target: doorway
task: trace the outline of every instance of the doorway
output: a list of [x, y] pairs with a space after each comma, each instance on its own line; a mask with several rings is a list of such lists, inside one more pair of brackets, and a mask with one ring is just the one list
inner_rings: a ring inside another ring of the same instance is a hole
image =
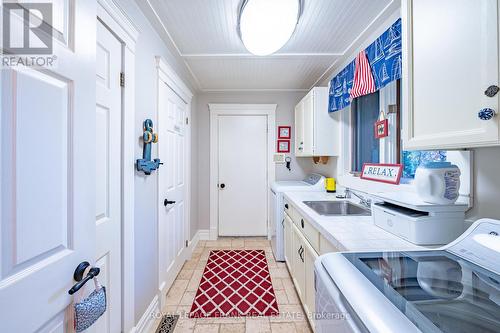
[[163, 164], [158, 170], [158, 287], [159, 308], [162, 308], [167, 292], [181, 269], [186, 259], [190, 256], [189, 249], [190, 230], [189, 201], [188, 197], [190, 185], [190, 131], [189, 127], [190, 105], [192, 95], [187, 88], [182, 89], [183, 83], [173, 72], [166, 62], [157, 57], [158, 67], [158, 121], [157, 130], [159, 138], [158, 143], [158, 155]]
[[275, 171], [272, 158], [274, 150], [275, 130], [275, 115], [276, 105], [222, 104], [210, 104], [210, 128], [211, 134], [210, 153], [210, 235], [211, 239], [215, 239], [219, 236], [268, 236], [268, 192], [269, 184], [275, 179]]

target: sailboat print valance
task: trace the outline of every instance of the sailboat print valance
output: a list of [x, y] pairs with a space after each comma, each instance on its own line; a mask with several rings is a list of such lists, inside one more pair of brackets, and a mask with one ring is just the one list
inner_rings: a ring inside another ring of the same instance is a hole
[[[375, 83], [376, 90], [383, 88], [389, 83], [393, 81], [401, 78], [402, 61], [401, 26], [401, 19], [399, 19], [384, 32], [384, 33], [365, 49]], [[333, 78], [330, 83], [329, 100], [329, 112], [339, 111], [351, 104], [350, 92], [353, 85], [355, 69], [355, 62], [354, 60], [348, 65]]]

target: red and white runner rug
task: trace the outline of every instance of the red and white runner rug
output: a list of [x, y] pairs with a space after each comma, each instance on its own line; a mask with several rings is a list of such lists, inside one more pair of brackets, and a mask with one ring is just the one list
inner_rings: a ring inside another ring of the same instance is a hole
[[264, 250], [213, 250], [210, 254], [197, 292], [190, 313], [190, 318], [213, 317], [258, 316], [275, 316], [279, 314], [278, 307]]

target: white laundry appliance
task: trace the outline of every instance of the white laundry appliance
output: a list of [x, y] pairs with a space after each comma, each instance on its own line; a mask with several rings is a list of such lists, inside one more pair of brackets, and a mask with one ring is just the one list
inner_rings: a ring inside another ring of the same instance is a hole
[[441, 249], [419, 251], [330, 253], [319, 257], [315, 263], [316, 315], [315, 322], [316, 332], [361, 332], [382, 333], [399, 332], [449, 333], [500, 332], [500, 220], [483, 219], [474, 223], [465, 233], [452, 243]]
[[269, 238], [270, 236], [273, 251], [276, 261], [285, 261], [284, 254], [284, 232], [283, 228], [284, 216], [284, 205], [283, 192], [318, 191], [325, 191], [324, 185], [325, 177], [318, 174], [310, 173], [303, 181], [277, 181], [272, 183], [270, 189], [270, 219]]

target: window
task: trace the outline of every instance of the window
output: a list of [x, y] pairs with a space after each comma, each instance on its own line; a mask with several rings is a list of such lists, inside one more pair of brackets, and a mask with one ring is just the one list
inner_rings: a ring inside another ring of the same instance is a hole
[[447, 151], [402, 151], [403, 176], [401, 176], [405, 179], [413, 179], [415, 176], [416, 169], [422, 164], [426, 162], [434, 161], [438, 162], [442, 162], [447, 160]]
[[[448, 151], [401, 151], [401, 138], [400, 131], [402, 118], [400, 113], [401, 97], [401, 87], [400, 80], [392, 82], [385, 87], [374, 93], [354, 99], [351, 104], [351, 111], [350, 120], [352, 149], [351, 164], [351, 173], [356, 174], [360, 173], [364, 163], [385, 163], [394, 164], [399, 163], [403, 164], [403, 170], [402, 183], [409, 183], [415, 176], [415, 172], [419, 165], [429, 161], [447, 161]], [[386, 118], [389, 119], [389, 136], [383, 139], [376, 139], [374, 133], [374, 125], [380, 115], [380, 110], [383, 110]]]
[[374, 131], [374, 124], [377, 120], [379, 116], [379, 110], [380, 106], [379, 97], [379, 92], [377, 92], [357, 98], [352, 101], [351, 107], [352, 141], [353, 146], [352, 167], [352, 172], [361, 172], [364, 163], [379, 163], [379, 157], [380, 153], [379, 144], [379, 140], [375, 138], [373, 131]]

